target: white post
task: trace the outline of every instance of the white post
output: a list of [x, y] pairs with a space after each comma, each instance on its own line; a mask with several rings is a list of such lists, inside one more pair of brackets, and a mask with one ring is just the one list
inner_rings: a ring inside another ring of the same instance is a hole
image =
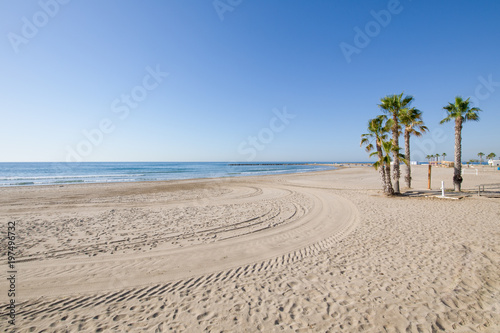
[[441, 186], [442, 193], [442, 197], [446, 196], [445, 195], [445, 190], [444, 181], [442, 181], [442, 188]]
[[476, 171], [476, 176], [478, 176], [478, 169], [474, 170]]

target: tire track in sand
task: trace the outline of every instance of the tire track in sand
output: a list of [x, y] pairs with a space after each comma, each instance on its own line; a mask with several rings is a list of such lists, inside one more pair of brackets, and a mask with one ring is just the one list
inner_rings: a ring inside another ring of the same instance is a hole
[[[56, 274], [24, 280], [22, 285], [25, 301], [20, 304], [19, 315], [33, 318], [48, 312], [67, 311], [97, 305], [159, 296], [173, 292], [186, 291], [205, 287], [211, 283], [233, 281], [256, 272], [277, 270], [282, 266], [316, 254], [331, 247], [355, 228], [358, 222], [357, 210], [352, 203], [325, 190], [289, 187], [285, 185], [265, 183], [263, 188], [296, 192], [306, 196], [312, 200], [313, 208], [304, 212], [291, 222], [282, 224], [275, 228], [260, 230], [216, 243], [199, 245], [175, 250], [133, 254], [108, 260], [85, 260], [75, 263], [70, 260], [53, 260], [53, 262], [41, 262], [35, 269], [47, 272], [51, 270]], [[298, 211], [302, 208], [300, 203], [295, 202]]]

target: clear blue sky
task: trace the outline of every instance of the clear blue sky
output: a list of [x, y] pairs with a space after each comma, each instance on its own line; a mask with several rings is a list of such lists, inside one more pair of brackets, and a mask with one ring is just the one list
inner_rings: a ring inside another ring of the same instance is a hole
[[[499, 132], [500, 128], [500, 1], [481, 1], [354, 1], [346, 0], [284, 1], [244, 0], [196, 1], [192, 0], [130, 1], [65, 0], [17, 1], [0, 0], [0, 90], [0, 161], [208, 161], [367, 161], [367, 154], [359, 147], [360, 135], [366, 131], [367, 120], [380, 112], [377, 105], [381, 96], [403, 92], [415, 96], [414, 106], [421, 109], [431, 133], [412, 143], [415, 156], [445, 152], [452, 159], [454, 145], [453, 124], [438, 125], [444, 114], [441, 108], [458, 95], [474, 97], [475, 105], [483, 109], [480, 123], [466, 123], [463, 132], [463, 156], [466, 161], [480, 152], [500, 154]], [[379, 13], [379, 23], [372, 13]]]

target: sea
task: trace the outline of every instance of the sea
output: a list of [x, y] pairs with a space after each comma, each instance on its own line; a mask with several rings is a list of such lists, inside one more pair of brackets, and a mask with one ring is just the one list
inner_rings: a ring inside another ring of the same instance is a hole
[[229, 162], [82, 162], [78, 163], [54, 162], [1, 162], [0, 167], [0, 187], [47, 185], [57, 185], [81, 183], [101, 183], [176, 180], [203, 178], [248, 176], [282, 174], [329, 170], [336, 168], [329, 165], [320, 165], [314, 162], [290, 162], [286, 163], [272, 162], [234, 164]]

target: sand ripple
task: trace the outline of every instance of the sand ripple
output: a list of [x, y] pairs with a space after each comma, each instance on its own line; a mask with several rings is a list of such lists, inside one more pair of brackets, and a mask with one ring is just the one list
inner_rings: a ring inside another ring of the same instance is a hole
[[[87, 196], [101, 191], [98, 185], [75, 194], [75, 199], [68, 200], [20, 215], [14, 208], [9, 214], [32, 228], [22, 257], [26, 261], [20, 265], [20, 289], [22, 293], [18, 315], [21, 331], [149, 331], [153, 332], [180, 331], [252, 332], [256, 331], [325, 332], [498, 332], [500, 320], [500, 248], [498, 244], [500, 207], [498, 199], [468, 198], [464, 201], [446, 201], [424, 198], [384, 198], [371, 191], [335, 189], [337, 184], [323, 181], [330, 174], [336, 179], [342, 175], [342, 170], [317, 175], [270, 177], [257, 181], [246, 180], [203, 183], [203, 195], [192, 194], [196, 188], [174, 195], [163, 195], [153, 190], [153, 197], [111, 205], [112, 199], [90, 201]], [[133, 197], [131, 185], [122, 185], [121, 193], [115, 186], [115, 195]], [[361, 170], [361, 176], [377, 178], [368, 170]], [[5, 318], [1, 317], [0, 327], [7, 328]], [[78, 216], [72, 216], [72, 207], [78, 207]]]

